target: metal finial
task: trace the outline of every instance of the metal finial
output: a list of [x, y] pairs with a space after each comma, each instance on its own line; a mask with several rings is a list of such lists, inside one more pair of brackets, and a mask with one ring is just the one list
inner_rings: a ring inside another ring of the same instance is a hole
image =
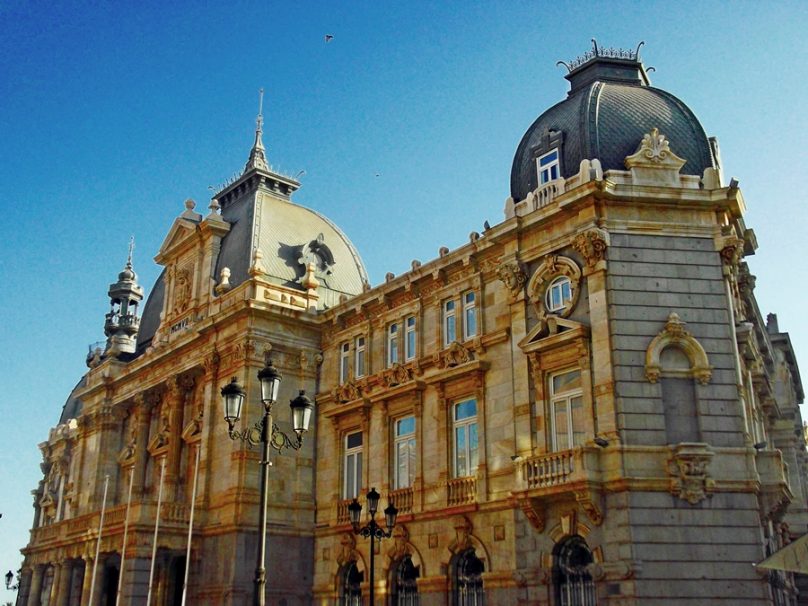
[[640, 59], [640, 51], [641, 47], [646, 43], [644, 41], [640, 41], [636, 49], [635, 54], [635, 60], [639, 61]]
[[257, 131], [261, 131], [262, 127], [263, 119], [263, 101], [264, 91], [263, 87], [259, 89], [259, 106], [258, 113], [256, 121], [257, 127]]
[[572, 70], [570, 66], [566, 62], [559, 60], [558, 62], [557, 60], [556, 66], [562, 65], [567, 68], [568, 72], [571, 72]]
[[131, 267], [132, 263], [133, 256], [133, 252], [135, 247], [135, 240], [133, 234], [130, 238], [128, 254], [127, 265]]
[[596, 40], [597, 39], [592, 38], [591, 41], [592, 43], [595, 56], [598, 56], [599, 52], [598, 47]]

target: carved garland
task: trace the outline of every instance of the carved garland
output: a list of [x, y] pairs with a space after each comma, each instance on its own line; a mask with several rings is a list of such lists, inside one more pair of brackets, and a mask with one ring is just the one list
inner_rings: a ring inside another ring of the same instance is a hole
[[685, 353], [690, 361], [691, 367], [688, 374], [692, 375], [702, 384], [708, 383], [712, 375], [712, 367], [709, 363], [707, 355], [700, 343], [685, 329], [685, 324], [676, 313], [672, 312], [669, 316], [665, 327], [650, 343], [646, 353], [645, 373], [649, 382], [656, 383], [661, 375], [662, 369], [660, 359], [661, 352], [668, 346], [677, 346]]

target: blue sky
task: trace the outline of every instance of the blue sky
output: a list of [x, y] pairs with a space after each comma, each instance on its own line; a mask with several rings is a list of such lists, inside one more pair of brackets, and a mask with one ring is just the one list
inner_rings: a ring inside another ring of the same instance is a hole
[[107, 288], [123, 266], [130, 234], [136, 237], [135, 268], [147, 290], [159, 274], [152, 258], [187, 197], [206, 208], [210, 191], [244, 166], [251, 142], [259, 87], [265, 87], [266, 143], [273, 167], [291, 175], [306, 170], [296, 201], [325, 213], [349, 235], [365, 260], [373, 284], [407, 269], [412, 259], [434, 259], [440, 246], [458, 247], [486, 221], [501, 221], [513, 154], [523, 133], [539, 113], [566, 96], [567, 84], [556, 60], [568, 60], [588, 49], [593, 36], [601, 45], [634, 48], [641, 39], [653, 84], [676, 94], [694, 110], [709, 134], [719, 137], [726, 174], [738, 176], [748, 204], [747, 224], [756, 231], [761, 250], [750, 260], [762, 313], [777, 311], [782, 329], [790, 332], [799, 359], [808, 360], [808, 323], [802, 308], [808, 270], [802, 259], [806, 197], [797, 181], [806, 161], [807, 3], [578, 2], [427, 3], [279, 2], [194, 3], [22, 2], [7, 0], [0, 7], [0, 208], [7, 224], [0, 242], [0, 343], [5, 359], [0, 371], [4, 425], [0, 431], [0, 570], [17, 569], [32, 517], [30, 492], [40, 479], [38, 447], [57, 420], [66, 396], [83, 373], [86, 345], [102, 338]]

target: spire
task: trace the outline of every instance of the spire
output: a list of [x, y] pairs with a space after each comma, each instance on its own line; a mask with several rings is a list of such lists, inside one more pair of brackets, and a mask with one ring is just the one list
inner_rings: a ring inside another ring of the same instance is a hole
[[254, 143], [250, 153], [249, 159], [244, 170], [245, 173], [252, 169], [259, 169], [268, 171], [269, 167], [266, 159], [265, 150], [262, 139], [263, 114], [262, 116], [263, 96], [264, 90], [262, 87], [259, 91], [259, 108], [256, 120], [256, 127]]

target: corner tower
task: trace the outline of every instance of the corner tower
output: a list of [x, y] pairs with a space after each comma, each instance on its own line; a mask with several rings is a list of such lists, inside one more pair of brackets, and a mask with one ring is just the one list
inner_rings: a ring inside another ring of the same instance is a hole
[[125, 267], [118, 275], [118, 281], [110, 285], [108, 293], [110, 300], [111, 309], [106, 315], [104, 330], [107, 340], [105, 355], [116, 356], [125, 353], [134, 353], [136, 348], [136, 342], [139, 326], [139, 318], [137, 314], [138, 305], [143, 298], [143, 289], [137, 282], [137, 276], [133, 269], [132, 262], [132, 257], [134, 246], [134, 238], [130, 242], [129, 253]]

